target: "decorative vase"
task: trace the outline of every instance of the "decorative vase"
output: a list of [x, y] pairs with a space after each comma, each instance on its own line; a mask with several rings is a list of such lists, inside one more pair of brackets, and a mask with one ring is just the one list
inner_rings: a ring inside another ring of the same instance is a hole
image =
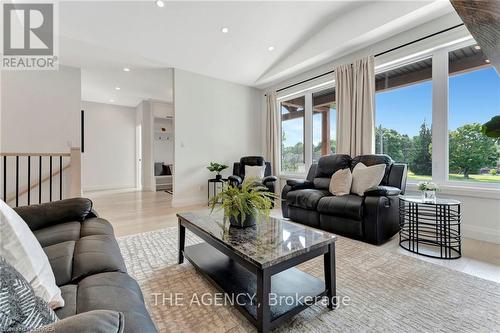
[[436, 201], [436, 191], [424, 190], [426, 191], [422, 191], [422, 201], [428, 203], [435, 203]]
[[220, 180], [222, 179], [222, 175], [218, 174], [217, 174], [215, 178], [215, 179], [219, 181]]
[[232, 216], [229, 219], [231, 227], [232, 226], [239, 228], [244, 228], [254, 226], [256, 223], [256, 216], [251, 214], [247, 214], [244, 220], [242, 220], [240, 215], [237, 219]]

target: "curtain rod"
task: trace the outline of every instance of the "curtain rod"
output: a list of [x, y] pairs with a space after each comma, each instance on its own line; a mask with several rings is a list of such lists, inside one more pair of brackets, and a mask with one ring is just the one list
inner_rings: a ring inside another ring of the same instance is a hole
[[[464, 22], [460, 24], [456, 25], [440, 31], [434, 33], [420, 38], [404, 44], [395, 47], [377, 54], [373, 57], [377, 57], [391, 52], [410, 45], [421, 41], [426, 39], [446, 32], [455, 29], [459, 27], [464, 26]], [[301, 81], [279, 89], [275, 92], [279, 92], [293, 87], [302, 84], [316, 79], [330, 74], [334, 73], [334, 70], [329, 71]]]

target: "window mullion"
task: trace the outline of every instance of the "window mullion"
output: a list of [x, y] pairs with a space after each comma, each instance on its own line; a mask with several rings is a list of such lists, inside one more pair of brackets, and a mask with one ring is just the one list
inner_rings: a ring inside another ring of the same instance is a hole
[[312, 163], [313, 130], [312, 109], [312, 92], [308, 91], [305, 95], [305, 108], [304, 131], [304, 143], [305, 165], [307, 171]]
[[432, 78], [433, 82], [432, 107], [433, 108], [432, 115], [432, 177], [435, 182], [440, 183], [445, 183], [448, 178], [448, 89], [448, 52], [445, 50], [438, 50], [433, 55]]

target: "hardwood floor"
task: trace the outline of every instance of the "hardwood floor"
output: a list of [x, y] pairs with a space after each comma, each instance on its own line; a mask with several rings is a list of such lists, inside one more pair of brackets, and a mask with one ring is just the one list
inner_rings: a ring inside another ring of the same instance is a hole
[[[164, 192], [144, 192], [133, 190], [119, 190], [111, 191], [88, 192], [83, 195], [93, 200], [94, 207], [100, 216], [110, 221], [114, 227], [117, 237], [171, 227], [177, 225], [176, 213], [182, 211], [209, 211], [209, 207], [201, 205], [179, 208], [173, 208], [171, 204], [171, 195]], [[463, 249], [462, 258], [455, 260], [445, 260], [429, 258], [411, 253], [399, 247], [397, 235], [388, 242], [382, 246], [394, 252], [410, 256], [452, 269], [500, 283], [500, 245], [471, 239], [463, 239]], [[280, 209], [273, 209], [272, 216], [281, 217]]]

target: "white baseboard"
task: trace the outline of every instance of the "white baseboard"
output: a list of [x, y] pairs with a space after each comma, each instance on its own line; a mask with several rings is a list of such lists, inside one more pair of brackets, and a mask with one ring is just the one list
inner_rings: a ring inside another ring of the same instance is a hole
[[491, 228], [477, 226], [473, 226], [465, 224], [461, 224], [461, 231], [462, 237], [474, 239], [493, 243], [500, 244], [500, 230]]
[[114, 190], [127, 189], [132, 189], [136, 188], [135, 184], [131, 184], [127, 185], [105, 185], [91, 186], [83, 187], [82, 190], [83, 192], [98, 191]]
[[175, 193], [174, 191], [174, 196], [172, 200], [172, 206], [177, 208], [178, 207], [192, 206], [194, 205], [207, 204], [207, 199], [205, 196], [201, 197], [197, 197], [177, 198], [175, 197]]

